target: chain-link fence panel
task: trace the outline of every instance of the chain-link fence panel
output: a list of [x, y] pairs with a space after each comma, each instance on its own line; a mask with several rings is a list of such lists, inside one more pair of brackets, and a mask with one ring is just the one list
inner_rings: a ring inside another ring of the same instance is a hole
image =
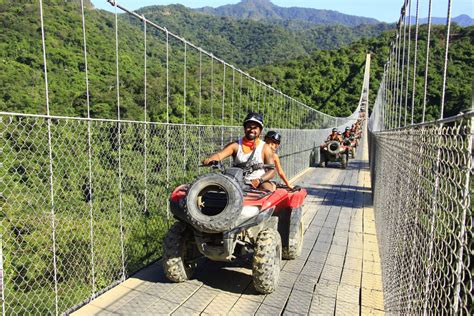
[[374, 193], [374, 205], [382, 259], [385, 305], [387, 312], [401, 314], [420, 314], [424, 313], [473, 315], [472, 244], [472, 192], [473, 122], [472, 113], [438, 123], [422, 124], [395, 130], [374, 132], [370, 134], [370, 155]]
[[[4, 313], [11, 315], [31, 313], [38, 314], [62, 313], [77, 305], [94, 297], [160, 257], [162, 249], [162, 239], [172, 220], [168, 208], [169, 193], [179, 184], [188, 183], [209, 169], [199, 167], [202, 160], [243, 135], [243, 127], [149, 123], [143, 122], [2, 114], [0, 118], [0, 143], [2, 167], [0, 173], [2, 256], [3, 260], [1, 281], [5, 307]], [[319, 145], [328, 136], [329, 130], [308, 130], [276, 129], [283, 135], [279, 153], [282, 165], [288, 177], [291, 178], [308, 168]], [[230, 166], [230, 159], [225, 163]]]

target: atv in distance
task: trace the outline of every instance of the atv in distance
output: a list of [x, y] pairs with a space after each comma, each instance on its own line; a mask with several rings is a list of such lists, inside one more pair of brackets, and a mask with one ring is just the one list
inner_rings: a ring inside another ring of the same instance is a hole
[[[168, 279], [175, 282], [182, 282], [191, 278], [196, 267], [198, 259], [203, 256], [213, 261], [233, 261], [239, 257], [252, 256], [252, 264], [253, 282], [256, 290], [265, 294], [273, 292], [278, 284], [282, 258], [293, 259], [301, 254], [303, 239], [302, 206], [308, 192], [301, 188], [290, 190], [286, 187], [280, 186], [273, 192], [254, 189], [244, 182], [245, 175], [253, 171], [256, 167], [241, 168], [234, 167], [225, 168], [217, 161], [213, 163], [213, 168], [218, 171], [200, 176], [191, 184], [180, 185], [172, 192], [170, 200], [170, 210], [177, 220], [168, 232], [164, 240], [163, 267]], [[272, 168], [274, 165], [264, 165], [259, 167]]]
[[348, 161], [349, 150], [348, 146], [339, 143], [339, 141], [328, 141], [323, 145], [321, 146], [320, 155], [320, 161], [319, 166], [323, 167], [327, 167], [328, 162], [340, 162], [342, 169], [346, 169]]
[[343, 143], [343, 145], [347, 147], [350, 158], [355, 158], [356, 153], [357, 143], [355, 138], [352, 134], [350, 137], [346, 138], [344, 138]]

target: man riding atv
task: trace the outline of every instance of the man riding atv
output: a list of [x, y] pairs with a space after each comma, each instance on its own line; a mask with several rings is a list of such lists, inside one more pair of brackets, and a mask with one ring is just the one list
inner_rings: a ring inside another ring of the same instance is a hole
[[[209, 165], [213, 161], [220, 161], [232, 155], [236, 167], [247, 165], [253, 165], [274, 164], [274, 157], [273, 152], [269, 145], [259, 139], [263, 128], [263, 118], [261, 114], [251, 112], [246, 117], [243, 124], [245, 136], [241, 138], [236, 142], [229, 143], [223, 150], [210, 156], [202, 161], [203, 165]], [[274, 187], [269, 181], [275, 176], [275, 169], [266, 170], [262, 167], [254, 169], [252, 173], [246, 176], [244, 180], [254, 188], [264, 189], [273, 191]]]
[[[263, 119], [260, 114], [250, 113], [244, 120], [245, 136], [237, 141], [229, 144], [221, 151], [202, 161], [204, 165], [211, 166], [214, 171], [199, 176], [191, 183], [183, 184], [175, 188], [170, 197], [170, 211], [176, 220], [166, 235], [163, 245], [163, 269], [167, 278], [174, 282], [182, 282], [191, 278], [200, 258], [205, 256], [208, 260], [230, 262], [243, 257], [252, 257], [252, 271], [253, 285], [258, 292], [265, 294], [273, 292], [278, 284], [281, 267], [281, 259], [296, 259], [302, 252], [304, 230], [302, 206], [307, 193], [303, 188], [291, 188], [281, 185], [276, 186], [268, 181], [274, 176], [274, 153], [269, 145], [258, 139], [263, 128]], [[222, 158], [234, 157], [234, 166], [226, 168], [221, 162]]]
[[343, 140], [343, 144], [348, 147], [350, 153], [353, 159], [354, 157], [355, 159], [355, 154], [357, 145], [357, 141], [355, 137], [353, 132], [352, 132], [350, 127], [347, 126], [345, 129], [344, 133], [342, 134]]
[[341, 162], [341, 168], [344, 169], [347, 167], [348, 151], [348, 147], [343, 144], [343, 140], [342, 135], [338, 132], [337, 128], [333, 128], [331, 134], [329, 135], [324, 143], [320, 145], [320, 161], [319, 166], [324, 167], [327, 165], [327, 162]]

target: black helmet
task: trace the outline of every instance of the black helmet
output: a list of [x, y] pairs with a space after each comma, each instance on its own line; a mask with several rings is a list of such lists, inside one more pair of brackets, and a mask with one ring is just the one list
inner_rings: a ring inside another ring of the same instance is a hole
[[338, 131], [337, 128], [333, 128], [332, 131], [333, 132], [337, 132]]
[[243, 124], [244, 128], [247, 122], [255, 122], [260, 125], [260, 126], [263, 130], [263, 117], [260, 113], [250, 112], [245, 118]]
[[265, 139], [269, 139], [273, 140], [277, 143], [280, 144], [281, 140], [281, 134], [275, 131], [270, 131], [265, 135]]
[[346, 130], [350, 130], [350, 127], [346, 126], [345, 130], [348, 131]]

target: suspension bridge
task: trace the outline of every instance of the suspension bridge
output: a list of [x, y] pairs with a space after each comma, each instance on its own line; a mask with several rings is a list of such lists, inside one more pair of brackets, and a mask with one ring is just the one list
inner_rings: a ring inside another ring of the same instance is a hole
[[[0, 276], [2, 315], [33, 314], [304, 314], [473, 314], [472, 249], [472, 195], [473, 110], [469, 109], [452, 117], [444, 117], [451, 24], [451, 0], [447, 1], [444, 63], [439, 70], [444, 76], [440, 91], [439, 118], [426, 122], [428, 74], [430, 63], [431, 0], [424, 1], [428, 6], [428, 44], [423, 52], [418, 46], [419, 6], [423, 0], [405, 0], [375, 101], [369, 114], [370, 54], [367, 58], [358, 106], [349, 117], [335, 117], [319, 112], [272, 87], [141, 15], [131, 11], [114, 1], [109, 1], [115, 11], [108, 23], [113, 32], [114, 51], [105, 56], [115, 62], [114, 82], [96, 80], [104, 75], [91, 62], [91, 37], [87, 27], [93, 23], [81, 0], [77, 5], [78, 25], [82, 31], [80, 52], [84, 116], [69, 116], [54, 111], [60, 108], [54, 95], [54, 71], [48, 68], [48, 51], [54, 48], [48, 39], [57, 35], [48, 32], [47, 11], [41, 0], [37, 2], [39, 42], [42, 54], [42, 93], [45, 111], [41, 113], [0, 111], [0, 130], [2, 165], [0, 180], [1, 205]], [[207, 261], [199, 267], [193, 280], [177, 284], [166, 281], [160, 262], [163, 237], [173, 221], [167, 201], [172, 188], [201, 174], [200, 161], [242, 134], [241, 120], [249, 110], [264, 113], [266, 128], [282, 133], [280, 157], [284, 169], [291, 181], [308, 189], [304, 212], [305, 234], [302, 254], [298, 259], [283, 262], [279, 287], [273, 294], [258, 294], [252, 284], [248, 262], [222, 263]], [[315, 168], [320, 145], [333, 127], [343, 128], [365, 118], [360, 149], [346, 170], [333, 167]], [[139, 71], [143, 80], [140, 101], [141, 118], [131, 117], [127, 110], [130, 93], [127, 78], [132, 71]], [[95, 117], [97, 86], [104, 85], [115, 97], [115, 117]], [[132, 25], [135, 29], [134, 47], [120, 32]], [[419, 84], [424, 85], [422, 101], [419, 105], [415, 96]], [[133, 64], [128, 50], [138, 51], [141, 58]], [[420, 121], [415, 114], [418, 110], [422, 113]], [[423, 54], [423, 66], [418, 59]]]

